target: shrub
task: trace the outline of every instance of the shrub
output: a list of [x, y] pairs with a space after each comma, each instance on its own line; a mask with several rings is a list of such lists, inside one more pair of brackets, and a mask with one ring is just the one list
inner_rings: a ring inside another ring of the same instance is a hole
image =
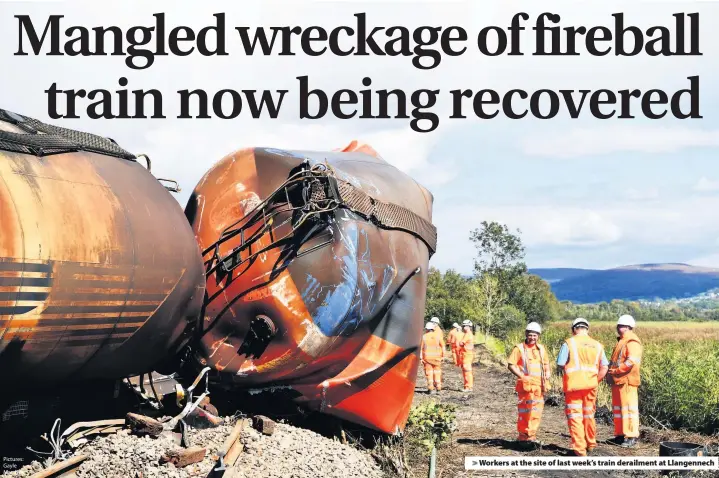
[[448, 441], [452, 433], [456, 428], [456, 409], [455, 405], [438, 403], [434, 401], [426, 401], [411, 408], [406, 428], [407, 438], [411, 441], [425, 449], [429, 455], [433, 447], [438, 447]]

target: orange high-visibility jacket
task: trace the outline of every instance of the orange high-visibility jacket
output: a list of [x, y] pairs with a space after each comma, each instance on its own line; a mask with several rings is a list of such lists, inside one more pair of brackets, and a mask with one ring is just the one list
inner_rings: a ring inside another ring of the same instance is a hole
[[473, 348], [474, 335], [470, 332], [461, 332], [457, 338], [457, 345], [459, 350], [465, 352], [473, 352], [474, 346]]
[[454, 328], [448, 333], [447, 342], [454, 349], [457, 345], [460, 332], [455, 328]]
[[568, 360], [564, 368], [563, 383], [564, 392], [582, 390], [589, 390], [598, 387], [598, 372], [603, 350], [602, 344], [588, 336], [584, 335], [573, 336], [565, 341], [567, 344], [569, 353]]
[[[541, 386], [543, 373], [546, 379], [550, 378], [549, 359], [545, 348], [541, 343], [534, 346], [529, 346], [522, 342], [516, 346], [510, 355], [509, 362], [519, 367], [527, 377], [527, 381], [532, 385]], [[522, 379], [517, 379], [517, 390], [522, 386]]]
[[612, 382], [616, 385], [622, 385], [626, 383], [633, 386], [640, 386], [640, 366], [643, 350], [640, 339], [633, 331], [627, 331], [616, 345], [610, 360], [610, 372], [615, 371], [612, 375]]
[[420, 357], [423, 361], [436, 365], [440, 363], [444, 356], [444, 352], [445, 344], [442, 336], [432, 331], [431, 331], [424, 334], [422, 340]]

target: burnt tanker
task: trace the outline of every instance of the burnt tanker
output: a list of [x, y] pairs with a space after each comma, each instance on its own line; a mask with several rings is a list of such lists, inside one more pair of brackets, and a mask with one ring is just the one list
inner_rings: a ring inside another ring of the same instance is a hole
[[0, 381], [11, 388], [98, 379], [117, 379], [150, 371], [182, 349], [201, 310], [205, 285], [202, 261], [194, 236], [179, 204], [137, 158], [106, 138], [44, 124], [31, 118], [0, 110]]
[[404, 429], [414, 392], [424, 312], [428, 262], [436, 247], [436, 230], [431, 221], [433, 198], [429, 191], [381, 158], [371, 147], [354, 142], [339, 152], [311, 152], [256, 148], [237, 151], [221, 160], [200, 180], [185, 209], [202, 251], [207, 283], [204, 315], [191, 353], [195, 370], [211, 367], [211, 382], [226, 388], [289, 390], [296, 403], [390, 434]]

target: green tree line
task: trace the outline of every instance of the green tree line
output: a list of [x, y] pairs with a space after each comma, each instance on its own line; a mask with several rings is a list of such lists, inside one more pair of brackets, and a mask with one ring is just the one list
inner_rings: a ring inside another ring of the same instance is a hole
[[584, 317], [591, 321], [612, 321], [626, 312], [641, 321], [719, 320], [719, 310], [675, 303], [647, 304], [631, 301], [614, 300], [608, 303], [586, 304], [574, 304], [568, 301], [559, 301], [551, 290], [550, 285], [539, 276], [528, 273], [524, 260], [525, 250], [522, 244], [519, 230], [511, 231], [506, 225], [484, 221], [480, 227], [470, 232], [470, 238], [477, 251], [472, 276], [464, 276], [454, 270], [448, 270], [443, 273], [435, 268], [430, 268], [427, 288], [426, 315], [439, 317], [445, 330], [454, 322], [460, 323], [468, 318], [485, 333], [504, 339], [510, 331], [533, 321], [544, 323], [559, 320], [571, 320], [577, 317]]

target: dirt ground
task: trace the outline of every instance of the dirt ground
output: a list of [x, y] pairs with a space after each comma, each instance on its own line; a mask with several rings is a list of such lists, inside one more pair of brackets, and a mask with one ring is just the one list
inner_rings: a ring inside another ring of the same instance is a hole
[[[463, 393], [461, 370], [447, 362], [443, 367], [443, 391], [434, 395], [428, 394], [423, 370], [419, 369], [414, 401], [415, 405], [429, 399], [457, 405], [457, 428], [450, 442], [437, 450], [436, 478], [475, 476], [553, 477], [564, 478], [579, 476], [601, 478], [619, 477], [660, 476], [658, 472], [610, 470], [604, 471], [508, 471], [465, 471], [463, 459], [467, 456], [572, 456], [562, 396], [557, 394], [558, 402], [545, 404], [537, 439], [543, 443], [541, 449], [532, 451], [521, 451], [516, 445], [517, 394], [514, 390], [516, 378], [480, 345], [474, 365], [474, 391], [470, 394]], [[719, 438], [642, 426], [640, 440], [634, 448], [626, 449], [603, 442], [613, 437], [613, 427], [609, 410], [599, 408], [597, 415], [597, 432], [598, 446], [592, 457], [603, 456], [658, 456], [660, 441], [687, 441], [719, 447]], [[410, 460], [412, 472], [415, 476], [428, 476], [429, 459]], [[687, 476], [719, 476], [719, 474], [695, 473]]]

